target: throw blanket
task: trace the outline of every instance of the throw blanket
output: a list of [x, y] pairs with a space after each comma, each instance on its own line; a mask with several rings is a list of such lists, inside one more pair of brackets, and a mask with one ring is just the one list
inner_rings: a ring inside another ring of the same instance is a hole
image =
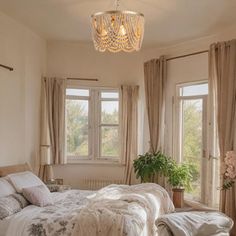
[[174, 206], [166, 190], [156, 184], [140, 184], [131, 186], [123, 185], [111, 185], [102, 189], [92, 196], [91, 195], [89, 204], [81, 210], [78, 216], [73, 236], [81, 235], [86, 236], [91, 236], [95, 235], [102, 236], [123, 236], [127, 235], [134, 236], [152, 236], [157, 235], [157, 229], [155, 225], [156, 219], [161, 215], [175, 211], [174, 210]]
[[[157, 219], [156, 223], [158, 230], [159, 234], [163, 236], [169, 236], [171, 235], [176, 236], [228, 236], [229, 232], [233, 225], [233, 221], [228, 217], [222, 213], [216, 212], [182, 212], [178, 213], [174, 213], [165, 215]], [[166, 234], [161, 233], [164, 228], [168, 228], [165, 230]]]

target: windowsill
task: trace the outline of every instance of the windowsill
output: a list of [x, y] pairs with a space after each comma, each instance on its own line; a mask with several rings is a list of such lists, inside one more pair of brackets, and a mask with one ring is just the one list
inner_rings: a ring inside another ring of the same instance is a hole
[[72, 165], [76, 164], [91, 165], [105, 165], [118, 166], [122, 167], [126, 165], [119, 162], [120, 161], [112, 160], [87, 160], [79, 159], [81, 160], [76, 159], [78, 160], [72, 159], [68, 159], [68, 160], [67, 164]]
[[193, 209], [191, 210], [202, 211], [218, 211], [218, 209], [216, 208], [209, 207], [206, 205], [205, 205], [202, 203], [192, 200], [188, 199], [184, 199], [184, 203], [187, 207], [191, 207]]

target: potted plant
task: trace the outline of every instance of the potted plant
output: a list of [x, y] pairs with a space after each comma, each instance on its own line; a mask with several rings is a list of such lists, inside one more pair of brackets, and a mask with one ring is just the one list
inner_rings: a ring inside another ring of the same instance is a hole
[[189, 190], [191, 189], [192, 175], [192, 171], [194, 171], [194, 166], [186, 163], [179, 164], [175, 163], [172, 165], [172, 169], [169, 172], [168, 177], [168, 181], [172, 186], [173, 198], [173, 202], [176, 208], [180, 208], [183, 207], [184, 203], [184, 191], [185, 189]]
[[141, 182], [155, 182], [156, 177], [161, 176], [168, 176], [169, 171], [172, 167], [173, 163], [173, 160], [169, 157], [160, 152], [152, 153], [147, 152], [143, 155], [139, 155], [139, 157], [135, 160], [134, 161], [134, 170], [136, 174], [136, 178], [141, 178]]
[[148, 152], [143, 155], [139, 155], [139, 157], [135, 160], [133, 164], [134, 166], [134, 170], [136, 174], [136, 178], [141, 178], [141, 183], [150, 182], [159, 182], [155, 181], [158, 176], [162, 176], [167, 177], [170, 185], [172, 185], [173, 196], [173, 200], [175, 207], [179, 208], [183, 207], [184, 193], [184, 189], [191, 190], [192, 187], [190, 182], [194, 181], [194, 176], [198, 179], [198, 173], [194, 164], [185, 163], [177, 164], [172, 158], [168, 157], [160, 152], [154, 153], [150, 153]]

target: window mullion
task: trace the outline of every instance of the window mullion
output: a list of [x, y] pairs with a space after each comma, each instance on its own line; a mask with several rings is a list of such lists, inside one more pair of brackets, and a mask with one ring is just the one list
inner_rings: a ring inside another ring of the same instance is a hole
[[106, 127], [119, 127], [119, 124], [105, 124], [101, 123], [97, 126], [101, 127], [103, 126]]
[[93, 136], [94, 144], [94, 159], [98, 159], [100, 150], [100, 129], [99, 125], [100, 123], [100, 109], [101, 111], [100, 104], [100, 97], [98, 88], [97, 90], [94, 90], [93, 98], [94, 100], [94, 132]]
[[89, 144], [89, 158], [92, 159], [93, 159], [94, 155], [94, 139], [93, 141], [94, 134], [93, 136], [94, 130], [94, 111], [93, 113], [95, 105], [94, 104], [93, 94], [93, 90], [90, 90], [89, 108], [89, 142], [88, 140]]

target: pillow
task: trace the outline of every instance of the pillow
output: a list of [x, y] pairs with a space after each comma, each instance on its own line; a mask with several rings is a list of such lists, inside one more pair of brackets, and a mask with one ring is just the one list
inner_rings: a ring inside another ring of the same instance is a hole
[[6, 178], [0, 178], [0, 197], [4, 197], [14, 193], [16, 193], [16, 192], [12, 185], [8, 182]]
[[21, 211], [21, 207], [19, 202], [11, 195], [9, 196], [0, 198], [0, 218], [1, 220], [18, 212]]
[[21, 194], [16, 193], [11, 195], [12, 196], [19, 202], [19, 203], [22, 209], [29, 205], [30, 204], [25, 197]]
[[49, 205], [52, 205], [53, 203], [50, 192], [49, 191], [45, 185], [39, 185], [41, 186], [36, 186], [25, 188], [22, 189], [24, 197], [25, 197], [31, 204], [42, 207]]
[[31, 172], [29, 171], [24, 171], [26, 172], [22, 172], [11, 174], [7, 176], [12, 184], [15, 188], [18, 193], [22, 193], [22, 189], [25, 188], [42, 185], [46, 186], [38, 177]]

